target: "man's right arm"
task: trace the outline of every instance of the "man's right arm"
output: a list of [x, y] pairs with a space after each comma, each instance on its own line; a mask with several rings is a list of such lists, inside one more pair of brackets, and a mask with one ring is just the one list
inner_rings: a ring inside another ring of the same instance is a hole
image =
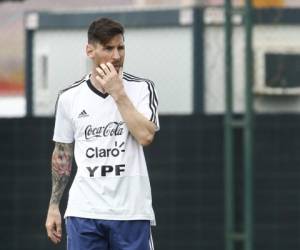
[[73, 156], [73, 144], [56, 142], [54, 150], [52, 156], [52, 191], [49, 206], [47, 218], [46, 223], [46, 227], [48, 236], [55, 244], [61, 241], [62, 234], [61, 225], [61, 215], [59, 210], [59, 206], [63, 193], [68, 182], [70, 178]]

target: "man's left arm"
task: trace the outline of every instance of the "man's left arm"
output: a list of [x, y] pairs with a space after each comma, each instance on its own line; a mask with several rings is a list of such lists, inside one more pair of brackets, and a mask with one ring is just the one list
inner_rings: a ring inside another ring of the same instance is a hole
[[156, 125], [152, 122], [150, 121], [142, 114], [136, 109], [130, 100], [125, 92], [126, 91], [122, 91], [116, 98], [114, 98], [120, 112], [130, 132], [134, 137], [141, 145], [145, 146], [149, 145], [153, 141], [156, 129], [155, 130]]
[[153, 141], [156, 129], [156, 125], [151, 121], [150, 121], [141, 113], [137, 109], [133, 104], [126, 93], [122, 81], [122, 70], [121, 68], [118, 75], [112, 64], [108, 63], [105, 65], [101, 63], [101, 67], [97, 68], [97, 71], [100, 75], [95, 77], [102, 86], [106, 92], [110, 94], [113, 98], [130, 132], [133, 136], [140, 144], [144, 146], [149, 145]]

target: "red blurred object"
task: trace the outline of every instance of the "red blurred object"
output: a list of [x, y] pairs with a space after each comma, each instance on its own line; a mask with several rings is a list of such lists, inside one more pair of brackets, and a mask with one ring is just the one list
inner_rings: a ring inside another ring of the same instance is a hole
[[22, 84], [18, 84], [16, 83], [3, 80], [0, 80], [0, 95], [20, 95], [24, 94], [24, 85]]

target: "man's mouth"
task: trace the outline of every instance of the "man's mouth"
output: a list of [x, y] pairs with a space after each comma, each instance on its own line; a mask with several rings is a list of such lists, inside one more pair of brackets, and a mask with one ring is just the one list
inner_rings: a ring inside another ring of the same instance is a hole
[[117, 72], [119, 73], [120, 67], [121, 67], [120, 64], [113, 64], [114, 67]]

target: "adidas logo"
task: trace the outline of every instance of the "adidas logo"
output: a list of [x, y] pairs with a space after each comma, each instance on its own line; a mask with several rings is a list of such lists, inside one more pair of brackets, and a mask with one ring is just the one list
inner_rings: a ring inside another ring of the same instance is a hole
[[89, 116], [85, 110], [83, 110], [78, 116], [78, 118], [81, 118]]

